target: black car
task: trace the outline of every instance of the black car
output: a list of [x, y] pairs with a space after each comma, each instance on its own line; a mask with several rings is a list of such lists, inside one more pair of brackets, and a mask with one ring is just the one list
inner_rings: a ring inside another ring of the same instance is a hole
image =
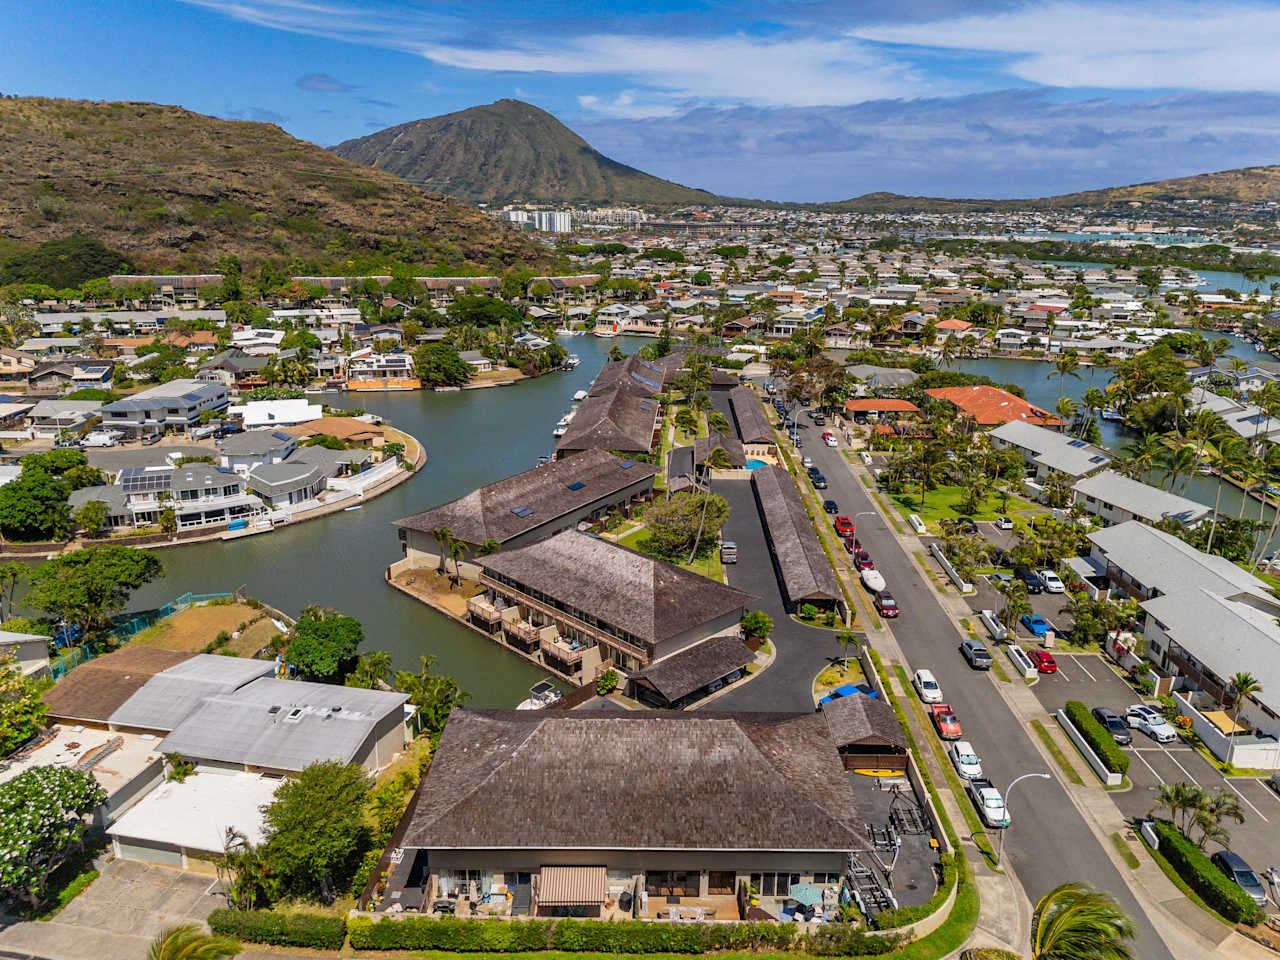
[[828, 488], [828, 482], [822, 475], [818, 475], [811, 480], [815, 489], [824, 490]]
[[811, 478], [815, 478], [821, 475], [821, 472], [819, 468], [815, 466], [811, 466], [806, 468], [808, 476]]
[[1092, 715], [1107, 731], [1118, 745], [1129, 745], [1132, 741], [1132, 736], [1127, 726], [1119, 716], [1109, 709], [1099, 707], [1092, 710]]
[[1028, 594], [1041, 594], [1043, 591], [1043, 584], [1035, 573], [1025, 566], [1019, 565], [1014, 568], [1014, 578], [1021, 581], [1025, 586]]
[[835, 500], [826, 499], [823, 504], [824, 512], [828, 514], [836, 514], [840, 511], [838, 505]]

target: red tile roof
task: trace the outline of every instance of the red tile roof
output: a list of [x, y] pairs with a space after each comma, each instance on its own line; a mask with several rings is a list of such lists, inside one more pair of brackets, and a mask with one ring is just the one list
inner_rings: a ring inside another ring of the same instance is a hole
[[919, 412], [919, 408], [914, 404], [906, 400], [887, 398], [860, 398], [848, 400], [844, 406], [850, 412]]
[[1044, 426], [1058, 425], [1061, 421], [1050, 413], [1003, 389], [985, 385], [930, 389], [925, 391], [929, 396], [951, 402], [963, 413], [972, 416], [981, 426], [997, 426], [1014, 420], [1018, 420]]

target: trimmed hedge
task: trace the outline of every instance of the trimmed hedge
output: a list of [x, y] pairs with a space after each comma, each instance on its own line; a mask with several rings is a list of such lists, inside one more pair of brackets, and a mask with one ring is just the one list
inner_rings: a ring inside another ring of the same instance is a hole
[[378, 950], [428, 950], [503, 953], [544, 951], [550, 949], [563, 951], [636, 954], [659, 953], [697, 954], [717, 950], [785, 949], [794, 945], [795, 924], [765, 923], [705, 924], [664, 924], [635, 921], [607, 921], [564, 919], [548, 921], [519, 921], [440, 919], [418, 917], [377, 920], [358, 916], [349, 923], [347, 930], [352, 948]]
[[213, 933], [252, 942], [281, 946], [292, 946], [331, 950], [340, 950], [346, 938], [347, 929], [345, 918], [298, 913], [290, 914], [267, 910], [241, 911], [222, 908], [213, 911], [206, 920]]
[[1126, 774], [1131, 762], [1130, 757], [1121, 750], [1112, 736], [1093, 716], [1087, 707], [1080, 701], [1070, 700], [1065, 703], [1065, 714], [1089, 744], [1107, 769], [1122, 775]]
[[897, 949], [903, 940], [898, 935], [885, 935], [867, 934], [861, 929], [839, 924], [824, 925], [819, 931], [802, 937], [800, 943], [801, 949], [808, 954], [818, 956], [876, 956], [889, 953]]
[[511, 922], [488, 920], [413, 917], [404, 919], [376, 921], [358, 916], [349, 923], [348, 930], [352, 947], [357, 949], [436, 950], [456, 952], [484, 951], [496, 953], [542, 951], [548, 949], [551, 924], [543, 921]]
[[1263, 921], [1264, 912], [1241, 888], [1223, 874], [1197, 846], [1181, 834], [1170, 821], [1158, 819], [1153, 822], [1159, 845], [1158, 850], [1184, 881], [1207, 905], [1230, 921], [1252, 925]]

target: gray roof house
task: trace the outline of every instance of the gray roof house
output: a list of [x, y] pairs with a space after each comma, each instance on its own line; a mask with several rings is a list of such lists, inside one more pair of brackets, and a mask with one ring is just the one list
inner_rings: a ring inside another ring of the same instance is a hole
[[280, 431], [266, 430], [254, 430], [231, 435], [216, 442], [221, 466], [242, 475], [247, 475], [251, 469], [265, 463], [278, 463], [288, 458], [297, 447], [297, 437]]
[[102, 406], [103, 427], [125, 431], [129, 435], [160, 432], [170, 428], [187, 429], [197, 424], [204, 411], [221, 412], [230, 404], [226, 385], [192, 379], [177, 379]]
[[654, 918], [674, 896], [706, 897], [718, 905], [717, 919], [737, 919], [736, 893], [749, 882], [761, 890], [763, 907], [776, 910], [794, 882], [837, 883], [851, 853], [870, 849], [855, 796], [823, 717], [817, 714], [677, 712], [514, 711], [455, 709], [431, 765], [408, 811], [402, 841], [406, 862], [428, 874], [418, 897], [455, 895], [475, 871], [482, 885], [528, 874], [538, 887], [537, 916], [605, 916], [606, 898], [643, 890]]
[[101, 401], [91, 400], [50, 400], [40, 400], [28, 413], [28, 423], [37, 437], [57, 437], [62, 430], [75, 430], [85, 425], [98, 414], [102, 407]]
[[1173, 518], [1189, 529], [1197, 526], [1212, 512], [1210, 507], [1109, 470], [1079, 480], [1073, 487], [1075, 501], [1088, 513], [1096, 516], [1108, 523], [1120, 523], [1133, 519], [1140, 519], [1150, 523], [1156, 523], [1166, 518]]
[[1042, 480], [1051, 473], [1061, 473], [1077, 479], [1105, 469], [1113, 458], [1108, 451], [1063, 433], [1019, 420], [1011, 420], [988, 432], [992, 447], [1014, 449], [1022, 456], [1029, 468], [1034, 468], [1036, 480]]
[[286, 461], [276, 463], [263, 463], [249, 470], [246, 478], [250, 489], [268, 505], [277, 508], [315, 499], [327, 485], [327, 473], [321, 466], [303, 462]]
[[357, 764], [370, 773], [385, 767], [407, 742], [404, 706], [409, 697], [403, 693], [261, 677], [231, 692], [205, 696], [159, 745], [163, 753], [178, 752], [190, 760], [233, 764], [251, 771], [295, 773], [314, 763], [329, 760]]
[[872, 389], [901, 387], [911, 385], [920, 375], [907, 368], [885, 367], [866, 364], [856, 364], [845, 368], [847, 374], [856, 379], [863, 381]]
[[162, 734], [171, 731], [185, 719], [204, 697], [215, 694], [230, 693], [260, 677], [270, 676], [275, 670], [272, 661], [207, 654], [197, 654], [152, 676], [133, 694], [111, 714], [108, 721], [112, 728]]
[[744, 444], [771, 444], [775, 441], [772, 429], [766, 416], [759, 396], [751, 389], [745, 386], [738, 386], [729, 391], [729, 400], [739, 437]]
[[803, 603], [830, 605], [842, 600], [842, 593], [826, 554], [809, 519], [800, 495], [790, 474], [781, 467], [766, 465], [752, 471], [751, 483], [763, 520], [775, 567], [789, 609], [793, 611]]

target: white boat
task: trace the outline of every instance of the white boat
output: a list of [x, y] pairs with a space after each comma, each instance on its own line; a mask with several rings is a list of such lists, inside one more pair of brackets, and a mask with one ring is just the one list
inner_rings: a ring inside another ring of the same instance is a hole
[[872, 569], [866, 569], [861, 572], [861, 578], [864, 585], [870, 592], [878, 594], [886, 589], [886, 582], [883, 576], [878, 570]]
[[354, 511], [362, 509], [363, 504], [359, 504], [344, 508], [344, 512]]
[[618, 334], [618, 330], [616, 322], [610, 322], [606, 324], [597, 323], [593, 332], [596, 337], [607, 338], [615, 338]]
[[1106, 407], [1101, 412], [1102, 419], [1109, 421], [1123, 421], [1125, 416], [1113, 407]]
[[577, 367], [580, 363], [580, 357], [576, 354], [569, 354], [564, 361], [564, 366], [572, 369]]
[[588, 392], [585, 390], [579, 390], [574, 393], [572, 399], [576, 402], [580, 402], [584, 400], [588, 397]]
[[516, 706], [516, 710], [531, 710], [544, 709], [562, 698], [562, 694], [549, 679], [536, 683], [530, 690], [530, 696]]
[[557, 427], [567, 427], [573, 419], [576, 414], [576, 407], [564, 415], [557, 423]]
[[561, 426], [557, 426], [553, 431], [553, 436], [558, 438], [563, 436], [567, 431], [567, 425], [563, 425]]

